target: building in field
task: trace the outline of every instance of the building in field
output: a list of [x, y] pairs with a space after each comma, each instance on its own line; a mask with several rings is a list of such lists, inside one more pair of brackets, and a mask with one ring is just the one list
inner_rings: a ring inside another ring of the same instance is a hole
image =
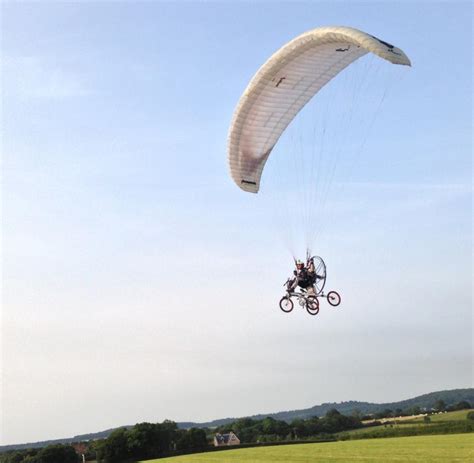
[[240, 444], [240, 440], [237, 436], [236, 434], [231, 431], [231, 432], [224, 434], [217, 433], [214, 438], [214, 446], [218, 447], [221, 446], [227, 446], [238, 445]]

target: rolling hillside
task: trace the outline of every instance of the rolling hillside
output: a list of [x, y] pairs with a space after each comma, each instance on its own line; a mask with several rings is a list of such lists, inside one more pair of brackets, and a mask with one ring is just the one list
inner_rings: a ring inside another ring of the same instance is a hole
[[[400, 409], [405, 410], [417, 406], [421, 408], [431, 408], [437, 400], [443, 400], [447, 405], [457, 403], [464, 400], [474, 405], [474, 388], [467, 389], [458, 389], [447, 391], [441, 391], [425, 394], [414, 398], [396, 402], [378, 404], [374, 403], [354, 401], [350, 401], [337, 403], [325, 403], [308, 408], [299, 410], [283, 411], [275, 413], [265, 414], [258, 414], [249, 417], [253, 419], [262, 419], [266, 417], [271, 417], [278, 420], [290, 421], [296, 418], [306, 419], [315, 416], [323, 416], [330, 410], [335, 408], [341, 413], [347, 415], [351, 414], [354, 410], [358, 410], [363, 414], [376, 413], [385, 409], [389, 409], [393, 410]], [[237, 417], [213, 420], [209, 422], [199, 423], [190, 422], [177, 424], [182, 428], [197, 427], [215, 427], [237, 420]]]
[[[403, 410], [417, 406], [421, 408], [431, 408], [437, 400], [442, 400], [448, 405], [455, 404], [461, 401], [467, 401], [474, 406], [474, 388], [459, 389], [434, 392], [398, 402], [384, 403], [379, 404], [366, 402], [351, 401], [336, 403], [325, 403], [305, 409], [297, 410], [283, 411], [275, 413], [253, 415], [249, 418], [258, 419], [262, 419], [266, 417], [271, 417], [279, 420], [290, 421], [296, 418], [309, 418], [316, 415], [323, 416], [330, 410], [335, 408], [341, 413], [347, 415], [351, 414], [353, 410], [358, 410], [364, 414], [374, 413], [384, 410], [388, 408], [394, 410], [399, 408]], [[38, 442], [0, 446], [0, 452], [4, 452], [10, 450], [32, 448], [38, 448], [53, 444], [62, 444], [106, 438], [109, 435], [116, 429], [125, 427], [129, 428], [133, 425], [125, 425], [99, 432], [77, 435], [72, 437]], [[183, 429], [193, 427], [214, 427], [235, 421], [239, 417], [230, 417], [202, 423], [192, 422], [177, 422], [178, 426]]]

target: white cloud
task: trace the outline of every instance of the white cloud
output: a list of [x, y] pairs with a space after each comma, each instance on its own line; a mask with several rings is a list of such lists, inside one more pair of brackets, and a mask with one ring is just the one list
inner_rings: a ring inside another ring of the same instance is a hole
[[70, 70], [64, 69], [57, 65], [37, 57], [26, 57], [4, 58], [2, 66], [2, 71], [4, 78], [5, 89], [11, 94], [15, 94], [24, 99], [59, 99], [83, 96], [91, 93], [87, 87], [83, 77]]

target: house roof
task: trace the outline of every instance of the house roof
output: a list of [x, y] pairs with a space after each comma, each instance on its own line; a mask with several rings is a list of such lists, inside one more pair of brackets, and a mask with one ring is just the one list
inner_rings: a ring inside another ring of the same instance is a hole
[[234, 437], [238, 439], [236, 435], [232, 432], [224, 434], [217, 433], [215, 436], [215, 438], [219, 444], [226, 444]]

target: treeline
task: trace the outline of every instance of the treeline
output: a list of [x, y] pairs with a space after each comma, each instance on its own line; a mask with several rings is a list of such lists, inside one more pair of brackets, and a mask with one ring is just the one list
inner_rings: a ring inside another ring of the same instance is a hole
[[218, 427], [216, 431], [222, 433], [232, 431], [237, 434], [242, 443], [254, 443], [267, 442], [288, 441], [322, 437], [342, 431], [362, 427], [361, 420], [356, 416], [344, 416], [335, 409], [331, 409], [325, 417], [319, 418], [317, 416], [307, 419], [294, 419], [289, 423], [269, 417], [260, 420], [256, 420], [249, 418], [240, 419], [228, 424]]
[[[138, 460], [156, 458], [176, 452], [183, 451], [195, 452], [205, 450], [208, 446], [206, 430], [194, 428], [187, 430], [180, 430], [175, 422], [166, 420], [162, 423], [140, 423], [128, 429], [124, 428], [115, 430], [105, 439], [90, 442], [83, 445], [83, 451], [87, 460], [95, 460], [99, 463], [115, 463]], [[32, 449], [17, 451], [11, 451], [0, 455], [0, 463], [79, 463], [82, 459], [72, 445], [50, 445], [43, 449]]]
[[[242, 444], [303, 440], [311, 438], [323, 437], [341, 431], [358, 428], [362, 426], [359, 418], [344, 416], [334, 409], [322, 418], [315, 417], [305, 420], [297, 419], [289, 423], [271, 418], [256, 420], [245, 418], [212, 430], [205, 428], [178, 429], [177, 424], [167, 420], [162, 423], [141, 423], [129, 428], [116, 429], [105, 439], [89, 442], [83, 451], [87, 460], [95, 460], [99, 463], [116, 463], [157, 458], [174, 454], [198, 452], [208, 449], [212, 445], [215, 432], [225, 433], [231, 431], [237, 434]], [[0, 463], [76, 463], [81, 460], [73, 447], [66, 445], [53, 445], [42, 449], [33, 449], [9, 452], [0, 455]]]
[[51, 445], [41, 449], [31, 449], [16, 451], [10, 451], [0, 455], [0, 462], [3, 463], [78, 463], [78, 456], [74, 448], [71, 445], [57, 444], [55, 445]]
[[331, 410], [324, 418], [314, 417], [307, 420], [295, 420], [289, 424], [272, 418], [267, 418], [260, 420], [240, 419], [230, 424], [211, 430], [207, 428], [192, 428], [188, 430], [178, 429], [176, 423], [167, 420], [160, 424], [140, 423], [129, 429], [120, 429], [113, 432], [107, 439], [99, 441], [93, 443], [93, 450], [98, 463], [114, 463], [154, 458], [187, 452], [198, 452], [208, 449], [213, 445], [213, 438], [216, 433], [224, 433], [232, 431], [237, 434], [242, 444], [288, 441], [320, 437], [342, 431], [357, 428], [363, 426], [357, 417], [350, 417], [342, 415], [336, 410]]
[[[439, 411], [444, 409], [437, 407], [437, 403], [445, 404], [445, 411], [455, 410], [459, 403], [469, 403], [474, 404], [474, 388], [434, 392], [403, 401], [382, 404], [378, 404], [366, 402], [348, 401], [337, 403], [326, 403], [302, 410], [293, 410], [264, 415], [255, 415], [250, 418], [259, 421], [269, 416], [277, 420], [282, 420], [289, 423], [295, 419], [308, 419], [314, 416], [324, 416], [330, 410], [336, 408], [341, 414], [350, 415], [359, 410], [358, 414], [373, 419], [375, 415], [382, 418], [382, 414], [388, 410], [398, 416], [417, 414], [435, 409]], [[42, 441], [15, 445], [0, 446], [0, 455], [5, 452], [13, 451], [22, 449], [43, 448], [54, 445], [90, 441], [107, 438], [116, 428], [94, 433], [83, 434], [68, 438]], [[211, 421], [206, 423], [185, 422], [177, 423], [179, 429], [200, 428], [214, 428], [237, 420], [237, 418], [226, 418]], [[120, 428], [130, 428], [133, 426], [120, 426]]]
[[[289, 422], [268, 417], [262, 419], [242, 418], [214, 429], [204, 428], [179, 429], [175, 422], [166, 420], [161, 423], [141, 423], [129, 428], [116, 429], [107, 438], [72, 445], [62, 444], [51, 445], [42, 449], [32, 449], [9, 451], [0, 455], [0, 463], [77, 463], [82, 461], [80, 454], [84, 454], [87, 460], [94, 460], [98, 463], [119, 463], [150, 459], [179, 454], [199, 452], [209, 450], [215, 434], [233, 431], [239, 437], [241, 444], [254, 445], [269, 443], [294, 442], [309, 440], [348, 439], [410, 435], [431, 433], [474, 432], [474, 412], [469, 412], [464, 420], [432, 424], [428, 426], [413, 427], [401, 426], [397, 428], [378, 427], [360, 436], [350, 433], [344, 435], [344, 431], [380, 425], [380, 420], [364, 426], [362, 420], [368, 417], [355, 410], [350, 417], [345, 415], [333, 408], [323, 417], [314, 416], [308, 419], [295, 419]], [[377, 418], [387, 418], [420, 412], [416, 408], [408, 410], [385, 410], [377, 414]], [[463, 401], [449, 407], [441, 403], [437, 403], [438, 410], [449, 411], [472, 408], [468, 402]], [[429, 418], [425, 416], [425, 421], [429, 422]]]
[[[253, 419], [259, 420], [269, 416], [275, 419], [285, 421], [289, 423], [296, 418], [307, 419], [313, 416], [322, 416], [326, 415], [328, 411], [335, 408], [341, 413], [347, 415], [351, 415], [355, 410], [359, 410], [363, 415], [375, 414], [386, 409], [407, 411], [413, 409], [428, 410], [435, 407], [435, 403], [440, 400], [447, 404], [455, 404], [462, 401], [467, 401], [474, 405], [474, 388], [460, 389], [434, 392], [409, 399], [395, 402], [377, 404], [368, 402], [350, 401], [327, 403], [318, 405], [305, 409], [292, 410], [263, 415], [260, 414], [249, 417]], [[214, 427], [221, 426], [236, 420], [238, 418], [226, 418], [203, 423], [187, 423], [189, 427], [193, 426], [200, 427]]]
[[180, 430], [175, 422], [166, 420], [162, 423], [141, 423], [136, 425], [129, 429], [120, 429], [116, 430], [106, 439], [95, 443], [95, 454], [98, 463], [115, 463], [130, 460], [146, 459], [157, 458], [171, 453], [174, 451], [199, 451], [203, 450], [208, 446], [208, 442], [205, 429], [192, 428], [188, 430]]
[[472, 405], [467, 401], [461, 401], [455, 404], [448, 405], [447, 406], [443, 400], [440, 399], [434, 402], [429, 410], [423, 409], [418, 406], [416, 406], [403, 410], [399, 408], [393, 410], [388, 408], [371, 415], [362, 416], [362, 420], [373, 419], [373, 418], [377, 419], [390, 418], [401, 416], [407, 416], [418, 415], [423, 413], [442, 412], [446, 412], [470, 409]]

